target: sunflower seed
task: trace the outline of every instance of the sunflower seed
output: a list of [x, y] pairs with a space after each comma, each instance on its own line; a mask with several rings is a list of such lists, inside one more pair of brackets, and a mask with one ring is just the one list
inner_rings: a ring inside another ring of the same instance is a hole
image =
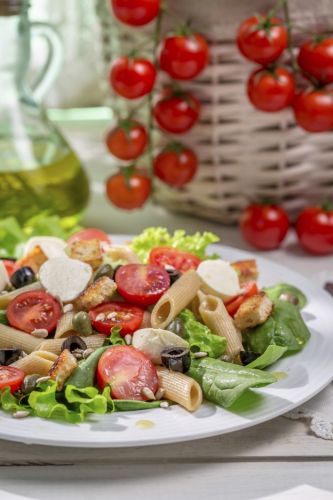
[[84, 351], [83, 349], [74, 349], [76, 350], [72, 351], [73, 356], [77, 359], [82, 359]]
[[20, 355], [20, 359], [21, 359], [25, 357], [29, 355], [24, 351], [22, 351]]
[[161, 388], [159, 388], [155, 394], [155, 399], [158, 400], [162, 399], [165, 393], [165, 389]]
[[151, 389], [147, 388], [149, 387], [144, 387], [142, 390], [142, 395], [148, 399], [149, 400], [155, 400], [155, 396]]
[[195, 358], [203, 358], [208, 356], [208, 353], [206, 352], [202, 352], [200, 351], [193, 354], [194, 359]]
[[117, 312], [113, 311], [113, 312], [108, 313], [106, 317], [111, 320], [117, 317]]
[[31, 335], [37, 338], [43, 338], [43, 339], [48, 337], [48, 331], [45, 329], [34, 329], [31, 333]]
[[89, 357], [94, 351], [94, 349], [90, 348], [87, 349], [83, 351], [83, 356], [82, 354], [83, 359], [85, 359]]
[[64, 305], [63, 310], [64, 313], [71, 312], [74, 308], [73, 304], [71, 303], [67, 303], [69, 304]]
[[161, 401], [160, 406], [161, 408], [165, 409], [169, 408], [169, 403], [166, 401]]
[[106, 319], [106, 315], [104, 313], [100, 313], [96, 316], [95, 321], [104, 321]]
[[36, 380], [36, 384], [46, 381], [50, 380], [52, 378], [49, 376], [43, 376]]
[[15, 411], [17, 412], [13, 413], [12, 417], [15, 418], [19, 419], [21, 418], [25, 418], [29, 416], [30, 414], [30, 412], [25, 410], [21, 410], [19, 411]]
[[132, 343], [132, 336], [130, 334], [126, 334], [128, 335], [125, 335], [124, 339], [127, 345], [131, 345]]

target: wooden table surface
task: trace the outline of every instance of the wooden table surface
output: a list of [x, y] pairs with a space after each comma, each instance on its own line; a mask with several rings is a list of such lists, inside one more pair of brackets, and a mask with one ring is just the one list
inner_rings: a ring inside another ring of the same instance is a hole
[[[124, 449], [78, 449], [38, 446], [0, 441], [0, 500], [6, 500], [18, 495], [34, 500], [73, 499], [130, 499], [143, 500], [157, 497], [161, 500], [184, 499], [188, 496], [193, 500], [206, 499], [247, 500], [283, 491], [295, 486], [306, 483], [333, 492], [333, 441], [325, 441], [310, 434], [304, 423], [280, 417], [256, 427], [222, 436], [180, 444]], [[106, 165], [96, 166], [91, 155], [86, 161], [95, 183], [95, 191], [85, 219], [86, 225], [102, 227], [110, 232], [127, 234], [137, 232], [147, 225], [166, 225], [169, 229], [182, 228], [189, 230], [212, 230], [220, 235], [223, 243], [247, 249], [236, 228], [229, 228], [195, 219], [167, 213], [162, 209], [150, 206], [135, 214], [123, 214], [110, 207], [101, 196], [98, 183], [108, 169]], [[297, 248], [292, 234], [282, 249], [266, 254], [269, 258], [287, 265], [316, 281], [321, 281], [327, 276], [333, 277], [332, 257], [314, 258], [304, 254]], [[69, 138], [79, 147], [80, 135], [76, 127], [67, 127]]]

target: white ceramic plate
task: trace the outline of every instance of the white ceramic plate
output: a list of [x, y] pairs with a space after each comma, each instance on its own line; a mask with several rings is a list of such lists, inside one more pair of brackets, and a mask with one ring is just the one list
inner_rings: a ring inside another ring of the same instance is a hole
[[[0, 438], [24, 443], [81, 447], [125, 447], [160, 444], [192, 440], [230, 432], [253, 426], [274, 418], [287, 412], [308, 400], [322, 390], [333, 378], [333, 338], [331, 320], [333, 302], [330, 296], [320, 288], [292, 270], [261, 257], [256, 257], [260, 272], [260, 283], [267, 286], [282, 282], [288, 282], [300, 288], [308, 297], [309, 303], [302, 313], [311, 331], [311, 339], [301, 353], [285, 359], [275, 364], [273, 370], [287, 373], [288, 377], [268, 387], [251, 391], [242, 400], [241, 408], [237, 411], [228, 411], [209, 403], [204, 404], [197, 412], [191, 414], [176, 405], [167, 409], [158, 409], [136, 412], [130, 412], [99, 416], [92, 416], [89, 422], [77, 425], [64, 424], [36, 418], [30, 418], [18, 420], [0, 411]], [[234, 260], [251, 258], [251, 254], [230, 247], [215, 245], [214, 250], [227, 260]], [[149, 420], [151, 427], [142, 427], [140, 421]], [[121, 242], [121, 238], [113, 238], [113, 242]]]

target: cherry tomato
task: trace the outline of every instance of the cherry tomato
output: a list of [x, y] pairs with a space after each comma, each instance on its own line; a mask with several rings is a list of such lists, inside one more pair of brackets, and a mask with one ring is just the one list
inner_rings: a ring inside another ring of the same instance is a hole
[[9, 277], [15, 272], [16, 268], [15, 264], [17, 263], [13, 260], [7, 259], [2, 259], [2, 261], [5, 267], [7, 273]]
[[208, 45], [204, 37], [197, 33], [193, 33], [186, 36], [169, 36], [163, 40], [160, 53], [160, 68], [169, 74], [173, 79], [180, 80], [191, 80], [200, 74], [208, 64]]
[[194, 95], [188, 92], [178, 91], [180, 92], [173, 92], [168, 89], [160, 99], [156, 103], [153, 110], [154, 116], [157, 122], [161, 128], [169, 132], [177, 134], [185, 133], [193, 127], [198, 120], [200, 109], [200, 104]]
[[[94, 329], [99, 332], [104, 334], [109, 335], [113, 327], [121, 327], [120, 334], [123, 336], [130, 334], [139, 329], [143, 319], [144, 312], [141, 308], [121, 302], [114, 301], [114, 302], [103, 303], [95, 307], [88, 312]], [[97, 319], [100, 314], [105, 314], [105, 320]]]
[[103, 242], [107, 243], [111, 243], [111, 240], [107, 234], [103, 231], [99, 229], [95, 228], [85, 228], [73, 234], [67, 241], [68, 245], [76, 241], [84, 241], [88, 240], [97, 239]]
[[294, 78], [290, 72], [283, 68], [279, 67], [273, 71], [265, 69], [259, 69], [254, 71], [250, 76], [247, 86], [247, 90], [248, 96], [253, 106], [262, 111], [272, 112], [279, 111], [287, 107], [292, 103], [295, 93], [295, 83]]
[[116, 93], [127, 99], [134, 99], [145, 96], [152, 91], [156, 77], [156, 70], [153, 64], [148, 59], [131, 58], [124, 56], [115, 60], [111, 67], [110, 75], [109, 76], [111, 85]]
[[280, 207], [276, 205], [262, 204], [251, 204], [246, 208], [241, 217], [240, 222], [240, 228], [243, 236], [246, 241], [256, 248], [262, 250], [271, 250], [279, 247], [279, 246], [287, 234], [289, 227], [289, 220], [285, 211]]
[[55, 329], [58, 320], [62, 313], [61, 307], [58, 301], [53, 296], [46, 292], [42, 291], [28, 291], [20, 294], [13, 299], [8, 306], [7, 313], [9, 324], [13, 327], [23, 331], [29, 333], [36, 329], [46, 329], [49, 333]]
[[145, 203], [149, 197], [151, 192], [151, 180], [147, 175], [136, 170], [127, 180], [121, 172], [110, 177], [107, 181], [106, 187], [107, 189], [107, 196], [112, 203], [119, 208], [127, 210], [131, 210], [141, 208]]
[[234, 317], [239, 308], [243, 302], [252, 296], [258, 293], [259, 291], [256, 282], [249, 282], [244, 285], [242, 292], [244, 292], [243, 293], [232, 299], [227, 302], [226, 307], [227, 310], [229, 314], [233, 317]]
[[288, 40], [287, 31], [282, 20], [275, 17], [270, 19], [256, 15], [247, 19], [240, 25], [237, 36], [237, 44], [240, 51], [244, 57], [261, 65], [265, 66], [275, 61], [282, 53], [286, 49]]
[[111, 385], [111, 394], [114, 399], [137, 400], [147, 400], [148, 398], [143, 393], [143, 388], [148, 388], [154, 393], [157, 391], [159, 383], [156, 369], [154, 365], [144, 353], [131, 346], [119, 346], [112, 347], [103, 353], [99, 361], [97, 369], [97, 380], [98, 386], [102, 389], [107, 385]]
[[173, 187], [180, 187], [191, 181], [197, 171], [198, 165], [198, 159], [194, 152], [190, 149], [178, 143], [173, 143], [166, 147], [163, 151], [158, 154], [154, 160], [154, 173], [160, 180]]
[[25, 377], [25, 373], [20, 369], [10, 366], [0, 366], [0, 390], [6, 387], [10, 387], [12, 393], [16, 392], [20, 388]]
[[332, 207], [321, 207], [313, 206], [303, 210], [299, 216], [296, 223], [296, 230], [299, 242], [306, 251], [318, 255], [323, 255], [333, 253], [333, 211]]
[[197, 269], [201, 261], [198, 257], [192, 254], [184, 252], [180, 250], [170, 247], [158, 247], [153, 249], [150, 253], [149, 258], [149, 262], [154, 265], [159, 266], [164, 268], [167, 265], [169, 265], [181, 272], [185, 272], [191, 269]]
[[117, 271], [115, 277], [118, 292], [122, 296], [129, 302], [141, 306], [145, 306], [155, 304], [163, 294], [170, 286], [170, 278], [168, 272], [156, 265], [128, 264], [120, 267]]
[[129, 25], [134, 26], [142, 26], [147, 24], [157, 17], [160, 9], [160, 0], [112, 0], [112, 7], [115, 17], [122, 22]]
[[297, 61], [300, 67], [304, 72], [306, 77], [307, 74], [313, 76], [320, 82], [324, 84], [329, 84], [333, 82], [333, 38], [325, 38], [323, 39], [306, 41], [300, 48]]
[[106, 144], [111, 154], [120, 159], [126, 161], [134, 160], [135, 159], [142, 155], [146, 148], [148, 141], [148, 136], [145, 128], [138, 122], [130, 120], [124, 120], [118, 124], [118, 126], [109, 131], [106, 137]]
[[321, 89], [319, 90], [307, 91], [297, 94], [293, 102], [293, 109], [296, 122], [304, 129], [309, 132], [322, 132], [331, 130], [333, 127], [333, 94], [332, 90]]

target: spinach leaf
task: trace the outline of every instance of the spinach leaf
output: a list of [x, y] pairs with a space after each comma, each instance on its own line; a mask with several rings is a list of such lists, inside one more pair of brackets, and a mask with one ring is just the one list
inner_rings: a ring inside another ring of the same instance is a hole
[[206, 399], [226, 408], [230, 407], [247, 389], [267, 385], [276, 382], [276, 377], [271, 373], [249, 368], [234, 364], [224, 362], [215, 359], [205, 358], [200, 360], [193, 360], [188, 375], [195, 379], [201, 386]]
[[255, 368], [261, 370], [273, 364], [284, 355], [287, 350], [287, 347], [275, 345], [269, 345], [263, 354], [253, 361], [247, 365], [246, 364], [247, 368]]
[[200, 351], [207, 352], [209, 357], [216, 358], [222, 355], [225, 350], [227, 342], [226, 338], [213, 334], [209, 328], [196, 320], [194, 315], [190, 310], [186, 309], [180, 313], [179, 317], [183, 323], [184, 335], [184, 339], [188, 341], [191, 351], [194, 352]]
[[299, 302], [297, 308], [302, 309], [306, 306], [307, 302], [307, 298], [303, 292], [297, 288], [291, 285], [285, 283], [281, 283], [271, 287], [263, 289], [272, 301], [275, 302], [280, 299], [280, 295], [286, 293], [291, 294], [298, 298]]
[[78, 366], [76, 368], [72, 374], [66, 382], [66, 385], [72, 385], [79, 389], [95, 385], [94, 384], [96, 371], [99, 360], [106, 349], [112, 348], [112, 346], [105, 346], [97, 349], [87, 358], [79, 362]]

